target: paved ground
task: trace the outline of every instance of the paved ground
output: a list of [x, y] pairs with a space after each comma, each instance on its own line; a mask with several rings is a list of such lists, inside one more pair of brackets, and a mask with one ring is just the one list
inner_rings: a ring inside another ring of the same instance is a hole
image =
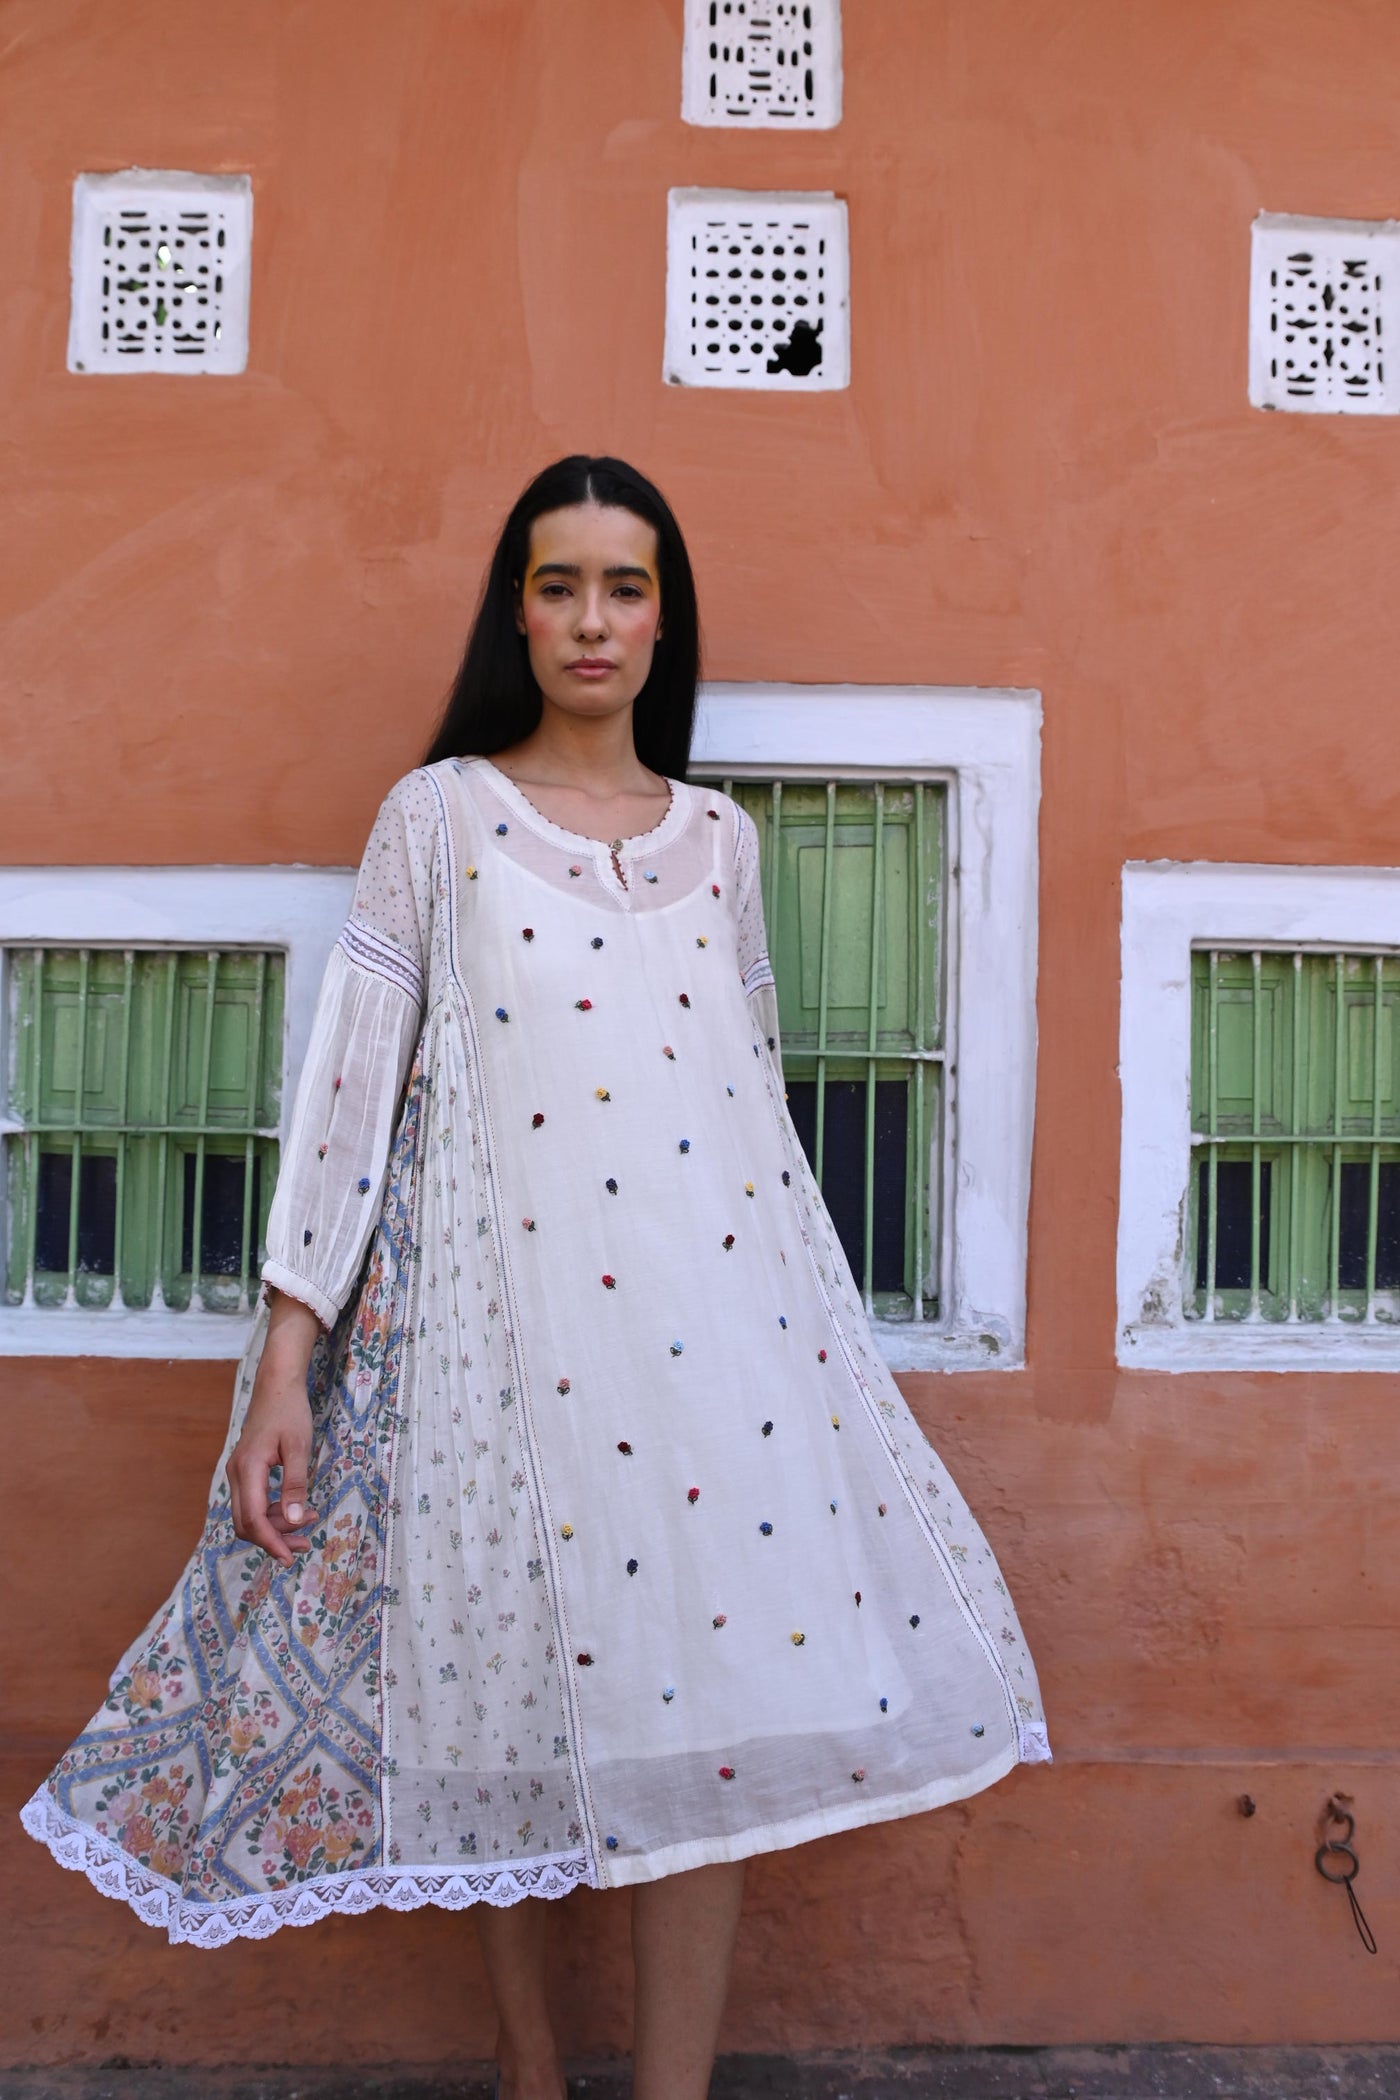
[[[802, 2059], [728, 2057], [717, 2065], [710, 2100], [935, 2100], [1400, 2100], [1400, 2046], [1262, 2049], [1158, 2046], [1127, 2048], [949, 2050]], [[489, 2100], [492, 2084], [479, 2067], [385, 2069], [367, 2073], [328, 2069], [184, 2070], [115, 2065], [106, 2068], [0, 2071], [0, 2100]], [[629, 2079], [618, 2067], [580, 2064], [569, 2088], [576, 2100], [628, 2100]]]

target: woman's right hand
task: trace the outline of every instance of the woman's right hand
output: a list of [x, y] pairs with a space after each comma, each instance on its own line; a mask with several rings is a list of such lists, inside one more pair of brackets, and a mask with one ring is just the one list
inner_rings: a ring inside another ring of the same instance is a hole
[[[296, 1554], [310, 1547], [302, 1527], [316, 1520], [316, 1512], [306, 1503], [312, 1443], [312, 1417], [306, 1390], [307, 1371], [321, 1324], [309, 1308], [282, 1292], [274, 1291], [267, 1335], [242, 1431], [226, 1465], [235, 1535], [261, 1547], [283, 1566], [293, 1566]], [[269, 1472], [280, 1464], [283, 1473], [279, 1500], [269, 1501]]]

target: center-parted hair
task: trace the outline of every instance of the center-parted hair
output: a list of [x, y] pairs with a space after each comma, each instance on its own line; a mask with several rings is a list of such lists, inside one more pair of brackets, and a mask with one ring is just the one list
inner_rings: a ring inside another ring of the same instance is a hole
[[423, 764], [455, 756], [488, 756], [527, 737], [539, 723], [543, 702], [529, 662], [527, 638], [516, 629], [516, 600], [524, 578], [534, 520], [545, 513], [589, 502], [625, 509], [651, 525], [656, 532], [662, 621], [650, 671], [633, 707], [634, 745], [639, 759], [654, 771], [677, 780], [686, 778], [700, 669], [698, 608], [689, 556], [675, 516], [658, 489], [625, 461], [607, 456], [570, 455], [546, 467], [525, 488], [506, 519], [491, 560], [461, 664]]

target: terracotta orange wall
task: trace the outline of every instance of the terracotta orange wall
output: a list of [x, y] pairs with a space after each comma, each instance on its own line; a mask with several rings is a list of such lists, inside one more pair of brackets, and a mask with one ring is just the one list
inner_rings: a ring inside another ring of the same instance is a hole
[[[1397, 1405], [1387, 1376], [1124, 1376], [1113, 1367], [1118, 871], [1125, 857], [1394, 862], [1400, 423], [1258, 414], [1245, 401], [1248, 225], [1259, 208], [1376, 219], [1400, 212], [1400, 11], [1380, 0], [846, 0], [844, 124], [808, 138], [692, 130], [678, 122], [681, 0], [307, 0], [193, 8], [165, 0], [9, 0], [0, 55], [0, 411], [6, 472], [0, 861], [354, 861], [383, 788], [414, 761], [458, 652], [495, 526], [529, 471], [573, 448], [630, 455], [673, 496], [695, 554], [715, 677], [1038, 686], [1045, 702], [1039, 1065], [1026, 1372], [907, 1380], [910, 1399], [981, 1515], [1012, 1583], [1041, 1669], [1057, 1757], [955, 1810], [755, 1861], [726, 2047], [791, 2048], [945, 2039], [1382, 2039], [1397, 2034]], [[2, 1949], [11, 2060], [430, 2060], [485, 2052], [492, 2026], [469, 1919], [436, 1914], [337, 1921], [212, 1956], [175, 1949], [48, 1861], [10, 1818]], [[229, 1400], [224, 1367], [3, 1362], [7, 1456], [6, 1769], [17, 1802], [96, 1705], [114, 1657], [167, 1591], [192, 1543]], [[71, 178], [129, 163], [252, 172], [256, 193], [251, 368], [238, 380], [78, 379], [64, 372]], [[851, 204], [853, 385], [800, 400], [665, 388], [659, 379], [667, 185], [834, 188]], [[626, 2044], [626, 1897], [582, 1893], [554, 1908], [565, 2035], [576, 2049]], [[1384, 1952], [1369, 1961], [1312, 1865], [1315, 1817], [1335, 1786], [1356, 1795], [1363, 1893]]]

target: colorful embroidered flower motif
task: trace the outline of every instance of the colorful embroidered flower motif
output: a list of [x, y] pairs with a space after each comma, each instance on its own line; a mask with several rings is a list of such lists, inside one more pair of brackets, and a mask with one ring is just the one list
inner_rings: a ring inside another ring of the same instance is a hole
[[602, 1101], [611, 1101], [610, 1091], [605, 1087], [600, 1086], [595, 1088], [595, 1097]]
[[318, 1146], [318, 1157], [323, 1160], [326, 1156], [328, 1147], [324, 1142]]
[[720, 886], [713, 882], [711, 886], [713, 896], [718, 897], [720, 894]]
[[495, 1017], [502, 1022], [508, 1021], [508, 1011], [502, 1006], [498, 1006], [495, 1010]]
[[858, 1608], [862, 1602], [861, 1592], [858, 1590], [854, 1592], [854, 1600]]
[[580, 998], [574, 1002], [576, 1010], [587, 1011], [591, 1011], [591, 1001], [586, 998]]
[[674, 1358], [683, 1353], [683, 1343], [679, 1340], [673, 1340], [670, 1346], [670, 1352]]
[[687, 993], [683, 992], [678, 995], [679, 1002], [683, 1008], [689, 1008], [691, 1003]]
[[570, 865], [568, 872], [571, 877], [580, 877], [582, 873], [581, 867], [577, 865]]
[[468, 864], [465, 871], [467, 879], [477, 879], [477, 870], [475, 864]]
[[568, 1539], [573, 1536], [573, 1527], [567, 1523], [563, 1523], [560, 1528], [561, 1537]]
[[693, 1486], [687, 1490], [687, 1499], [689, 1503], [693, 1505], [699, 1498], [700, 1491], [698, 1487]]
[[795, 1646], [800, 1646], [805, 1644], [805, 1634], [800, 1631], [795, 1631], [790, 1634], [790, 1641]]
[[650, 883], [656, 883], [658, 879], [657, 874], [653, 871], [647, 870], [643, 872], [643, 879]]
[[311, 1229], [305, 1228], [303, 1235], [303, 1245], [308, 1246], [312, 1243], [313, 1234]]
[[840, 1421], [839, 1416], [833, 1414], [830, 1418], [833, 1429], [839, 1432], [840, 1426]]
[[745, 1182], [745, 1195], [752, 1198], [754, 1194], [754, 1184], [751, 1182]]
[[689, 1153], [690, 1148], [690, 1139], [684, 1138], [679, 1141], [678, 1149], [683, 1154]]
[[[859, 1768], [853, 1771], [851, 1775], [853, 1782], [858, 1783], [863, 1782], [866, 1776], [864, 1768]], [[610, 1844], [616, 1841], [610, 1840]]]
[[669, 1703], [674, 1699], [675, 1693], [674, 1687], [669, 1686], [662, 1690], [662, 1697], [664, 1702]]
[[824, 1363], [827, 1361], [827, 1352], [823, 1349], [818, 1350], [818, 1361]]
[[591, 940], [590, 944], [595, 950], [600, 948], [605, 944], [602, 936], [594, 936]]
[[909, 1623], [912, 1628], [917, 1628], [920, 1622], [920, 1615], [916, 1613], [910, 1616]]
[[615, 1289], [615, 1278], [610, 1274], [605, 1273], [601, 1279], [604, 1288], [610, 1290]]
[[888, 1697], [882, 1696], [879, 1701], [880, 1710], [885, 1713], [888, 1709]]
[[985, 1725], [981, 1723], [977, 1723], [971, 1725], [971, 1732], [974, 1737], [982, 1737], [985, 1733]]
[[537, 1128], [543, 1125], [545, 1118], [542, 1112], [536, 1111], [532, 1116], [532, 1127]]
[[712, 808], [707, 808], [706, 815], [715, 821], [719, 821], [719, 812]]
[[529, 927], [522, 928], [522, 938], [527, 941], [532, 941], [534, 937], [534, 933], [533, 929]]
[[628, 1440], [620, 1440], [617, 1445], [618, 1452], [624, 1455], [633, 1455], [633, 1448]]
[[592, 1666], [594, 1659], [590, 1653], [586, 1651], [580, 1651], [576, 1657], [577, 1663], [581, 1666]]
[[363, 1196], [369, 1192], [371, 1184], [369, 1178], [362, 1176], [357, 1183], [358, 1192]]
[[725, 1780], [732, 1780], [735, 1775], [735, 1771], [733, 1767], [725, 1765], [718, 1768], [718, 1776]]
[[618, 1847], [618, 1838], [614, 1835], [608, 1835], [605, 1840], [606, 1847], [610, 1850], [616, 1850]]
[[673, 1061], [675, 1060], [675, 1053], [673, 1047], [668, 1044], [662, 1046], [664, 1056]]
[[829, 1504], [829, 1508], [833, 1514], [837, 1512], [838, 1505], [836, 1500], [832, 1499]]
[[719, 1630], [727, 1621], [727, 1615], [723, 1613], [719, 1613], [712, 1618], [712, 1627]]
[[343, 1082], [341, 1075], [336, 1075], [333, 1081], [333, 1089], [337, 1091], [341, 1089]]
[[630, 1576], [635, 1574], [638, 1569], [638, 1561], [634, 1558], [629, 1558], [626, 1564], [626, 1571]]
[[529, 1216], [522, 1218], [522, 1226], [526, 1231], [533, 1232], [537, 1229], [534, 1219]]
[[759, 1525], [760, 1533], [765, 1536], [771, 1535], [773, 1528], [771, 1521], [763, 1520]]
[[787, 1325], [786, 1317], [783, 1315], [779, 1315], [779, 1324], [781, 1328], [786, 1329]]
[[725, 1235], [721, 1243], [724, 1250], [730, 1251], [735, 1243], [735, 1235], [730, 1233]]
[[732, 1098], [734, 1094], [734, 1089], [732, 1085], [727, 1085], [726, 1090], [727, 1094]]
[[605, 1181], [605, 1187], [608, 1193], [615, 1195], [618, 1191], [618, 1186], [617, 1182], [614, 1178], [610, 1177]]
[[705, 948], [708, 944], [707, 937], [702, 935], [696, 937], [696, 944], [698, 948]]
[[883, 1502], [878, 1505], [878, 1514], [882, 1517], [886, 1515], [886, 1506]]
[[568, 1394], [571, 1389], [571, 1380], [567, 1377], [563, 1377], [557, 1382], [556, 1389], [557, 1393], [562, 1396]]
[[496, 831], [497, 835], [505, 835], [508, 830], [508, 825], [504, 822], [500, 822], [496, 827]]
[[774, 1426], [772, 1420], [766, 1420], [762, 1426], [762, 1434], [766, 1437], [771, 1434]]

